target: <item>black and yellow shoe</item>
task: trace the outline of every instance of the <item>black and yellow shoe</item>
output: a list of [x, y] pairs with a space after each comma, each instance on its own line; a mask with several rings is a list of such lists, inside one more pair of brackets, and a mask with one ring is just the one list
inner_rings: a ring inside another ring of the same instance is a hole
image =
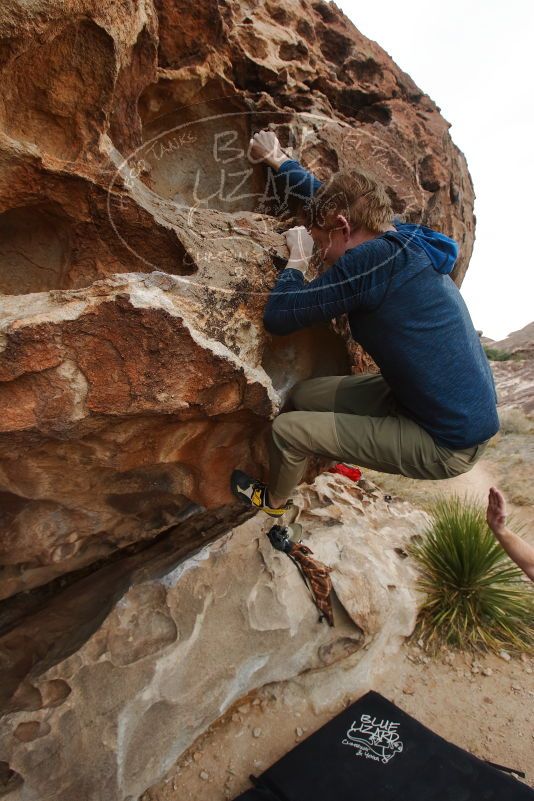
[[273, 508], [268, 505], [267, 500], [267, 485], [252, 478], [245, 473], [236, 469], [231, 476], [231, 488], [233, 493], [239, 500], [247, 505], [262, 511], [271, 516], [276, 517], [280, 517], [293, 507], [292, 500], [288, 501], [282, 508]]

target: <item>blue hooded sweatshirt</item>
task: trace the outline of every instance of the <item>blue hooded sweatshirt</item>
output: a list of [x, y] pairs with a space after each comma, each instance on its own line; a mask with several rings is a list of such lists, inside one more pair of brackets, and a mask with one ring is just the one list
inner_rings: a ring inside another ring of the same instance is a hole
[[[390, 387], [402, 412], [417, 422], [438, 443], [454, 450], [472, 447], [492, 437], [499, 429], [494, 381], [488, 361], [461, 294], [450, 276], [458, 254], [458, 248], [453, 239], [424, 226], [394, 222], [395, 229], [350, 249], [328, 269], [313, 281], [306, 282], [301, 271], [290, 268], [283, 269], [269, 297], [264, 313], [264, 327], [272, 334], [287, 335], [300, 329], [330, 320], [347, 312], [352, 337], [372, 356]], [[275, 182], [286, 181], [286, 193], [307, 200], [322, 184], [294, 159], [281, 164]]]

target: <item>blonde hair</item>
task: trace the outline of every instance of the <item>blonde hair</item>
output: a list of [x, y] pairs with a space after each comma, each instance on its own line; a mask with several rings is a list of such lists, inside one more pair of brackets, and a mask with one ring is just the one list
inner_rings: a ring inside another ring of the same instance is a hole
[[383, 185], [372, 175], [358, 168], [348, 168], [335, 173], [320, 186], [305, 208], [306, 226], [324, 228], [332, 227], [337, 214], [343, 214], [347, 219], [353, 231], [363, 227], [379, 234], [390, 226], [393, 215], [390, 199]]

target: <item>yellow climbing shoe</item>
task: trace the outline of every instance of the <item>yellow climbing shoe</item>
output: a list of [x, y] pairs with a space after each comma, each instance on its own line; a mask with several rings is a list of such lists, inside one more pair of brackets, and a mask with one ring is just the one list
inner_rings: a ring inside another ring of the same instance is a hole
[[268, 505], [267, 500], [267, 485], [252, 478], [242, 471], [237, 469], [232, 472], [231, 479], [231, 488], [234, 495], [242, 502], [273, 517], [279, 517], [286, 513], [294, 505], [290, 499], [283, 507], [277, 508], [273, 508]]

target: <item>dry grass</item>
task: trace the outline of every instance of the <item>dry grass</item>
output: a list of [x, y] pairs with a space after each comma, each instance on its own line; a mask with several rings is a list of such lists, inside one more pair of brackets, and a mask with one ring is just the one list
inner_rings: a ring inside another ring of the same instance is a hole
[[515, 433], [506, 434], [501, 431], [494, 439], [484, 454], [484, 460], [498, 479], [497, 484], [510, 502], [518, 506], [534, 506], [534, 433], [525, 434]]
[[505, 436], [511, 434], [521, 434], [525, 435], [534, 433], [534, 423], [531, 418], [524, 414], [520, 409], [514, 408], [505, 408], [499, 411], [500, 429], [500, 434]]

